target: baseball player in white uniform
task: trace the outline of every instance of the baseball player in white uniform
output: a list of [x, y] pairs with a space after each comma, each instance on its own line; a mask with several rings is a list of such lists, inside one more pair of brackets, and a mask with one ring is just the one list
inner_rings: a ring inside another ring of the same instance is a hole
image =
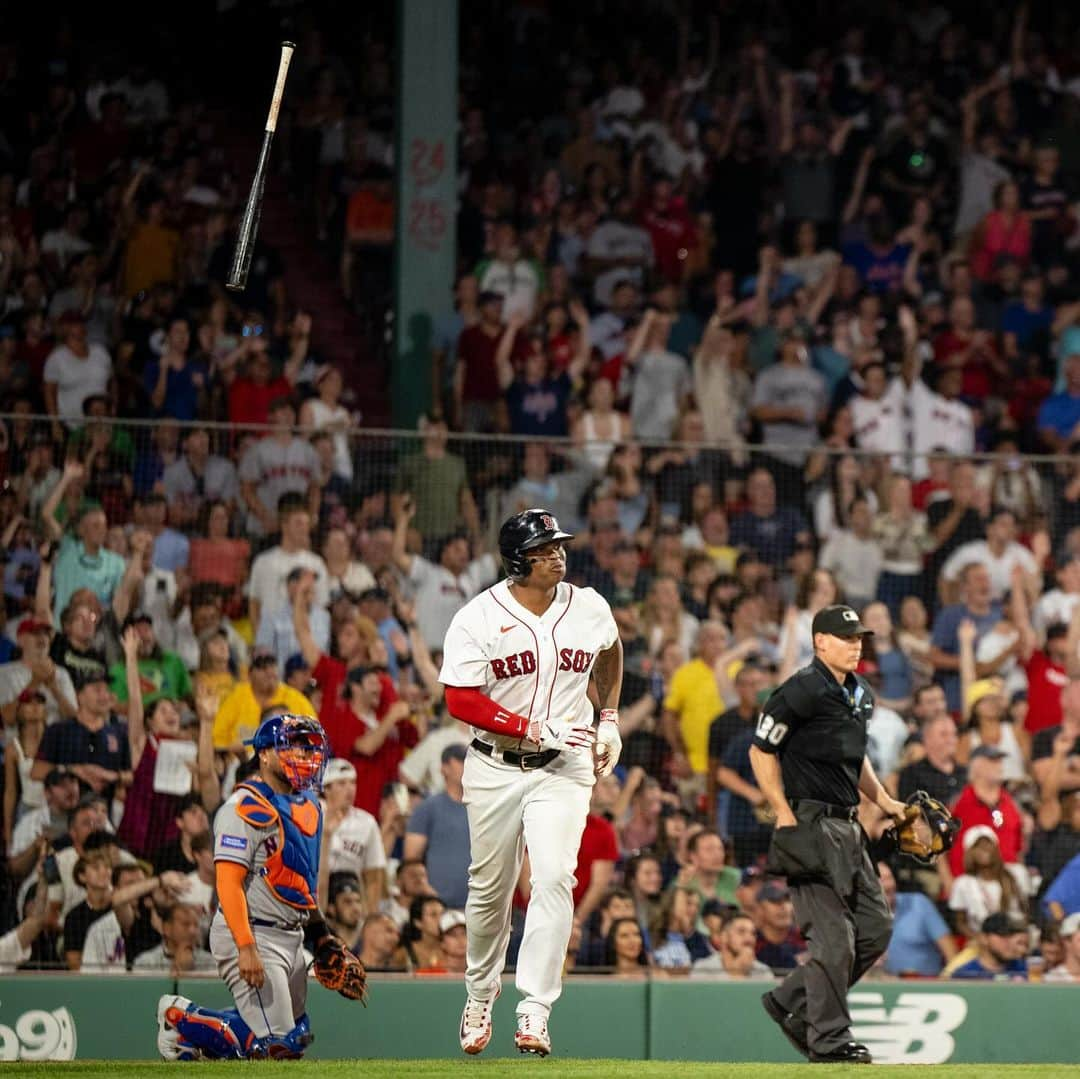
[[214, 854], [220, 907], [211, 924], [210, 945], [220, 973], [234, 997], [236, 1009], [221, 1010], [199, 1007], [183, 996], [163, 995], [158, 1004], [158, 1049], [165, 1059], [178, 1060], [267, 1057], [298, 1058], [312, 1039], [306, 1010], [307, 974], [303, 945], [305, 925], [324, 922], [315, 900], [322, 829], [322, 812], [317, 793], [330, 751], [321, 724], [309, 717], [278, 715], [264, 721], [250, 743], [259, 756], [259, 773], [240, 784], [214, 817]]
[[[467, 923], [467, 999], [460, 1025], [460, 1046], [469, 1054], [481, 1053], [491, 1039], [493, 1004], [499, 994], [511, 924], [511, 902], [526, 846], [529, 852], [532, 888], [517, 967], [516, 984], [521, 995], [515, 1043], [520, 1052], [547, 1055], [551, 1048], [547, 1020], [560, 991], [563, 962], [572, 927], [574, 871], [595, 777], [611, 773], [621, 753], [617, 707], [622, 677], [622, 648], [608, 603], [593, 590], [566, 585], [564, 542], [572, 538], [546, 510], [534, 509], [510, 517], [500, 529], [499, 546], [507, 578], [474, 598], [456, 614], [446, 635], [441, 679], [450, 713], [475, 729], [462, 776], [471, 842]], [[601, 709], [598, 726], [587, 693], [592, 680]]]

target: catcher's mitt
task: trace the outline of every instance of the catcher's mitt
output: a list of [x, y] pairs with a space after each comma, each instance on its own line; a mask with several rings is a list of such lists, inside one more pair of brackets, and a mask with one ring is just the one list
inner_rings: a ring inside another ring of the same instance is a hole
[[898, 850], [926, 866], [933, 866], [937, 857], [952, 847], [961, 826], [960, 820], [952, 816], [947, 807], [924, 791], [918, 790], [906, 800], [905, 821], [896, 828], [896, 841]]
[[344, 944], [338, 937], [328, 934], [317, 943], [312, 970], [320, 984], [351, 1000], [359, 1000], [366, 1005], [366, 972], [362, 963]]

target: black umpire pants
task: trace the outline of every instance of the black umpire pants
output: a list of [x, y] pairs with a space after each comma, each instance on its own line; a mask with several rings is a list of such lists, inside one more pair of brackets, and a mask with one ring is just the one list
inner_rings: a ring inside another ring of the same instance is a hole
[[771, 994], [779, 1005], [792, 1015], [811, 1051], [826, 1053], [851, 1040], [847, 993], [888, 947], [893, 921], [859, 822], [829, 816], [826, 804], [804, 800], [793, 806], [799, 826], [774, 831], [769, 863], [788, 877], [797, 923], [808, 943], [809, 960], [790, 974]]

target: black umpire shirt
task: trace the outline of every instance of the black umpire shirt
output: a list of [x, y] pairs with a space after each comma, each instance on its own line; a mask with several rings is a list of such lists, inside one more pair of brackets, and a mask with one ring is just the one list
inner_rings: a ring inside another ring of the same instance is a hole
[[816, 657], [811, 664], [798, 671], [776, 689], [766, 703], [757, 723], [753, 743], [760, 751], [779, 755], [784, 789], [788, 801], [810, 799], [846, 807], [855, 806], [859, 801], [859, 780], [868, 742], [868, 724], [874, 708], [874, 696], [867, 683], [858, 675], [848, 674], [842, 686], [821, 660]]

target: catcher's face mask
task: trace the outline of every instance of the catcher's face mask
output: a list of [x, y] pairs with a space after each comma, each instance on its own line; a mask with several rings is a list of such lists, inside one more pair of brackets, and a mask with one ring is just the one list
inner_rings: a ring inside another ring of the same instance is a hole
[[330, 756], [330, 747], [325, 733], [318, 721], [310, 717], [287, 715], [282, 717], [275, 733], [274, 748], [283, 774], [294, 790], [321, 789], [324, 772]]

